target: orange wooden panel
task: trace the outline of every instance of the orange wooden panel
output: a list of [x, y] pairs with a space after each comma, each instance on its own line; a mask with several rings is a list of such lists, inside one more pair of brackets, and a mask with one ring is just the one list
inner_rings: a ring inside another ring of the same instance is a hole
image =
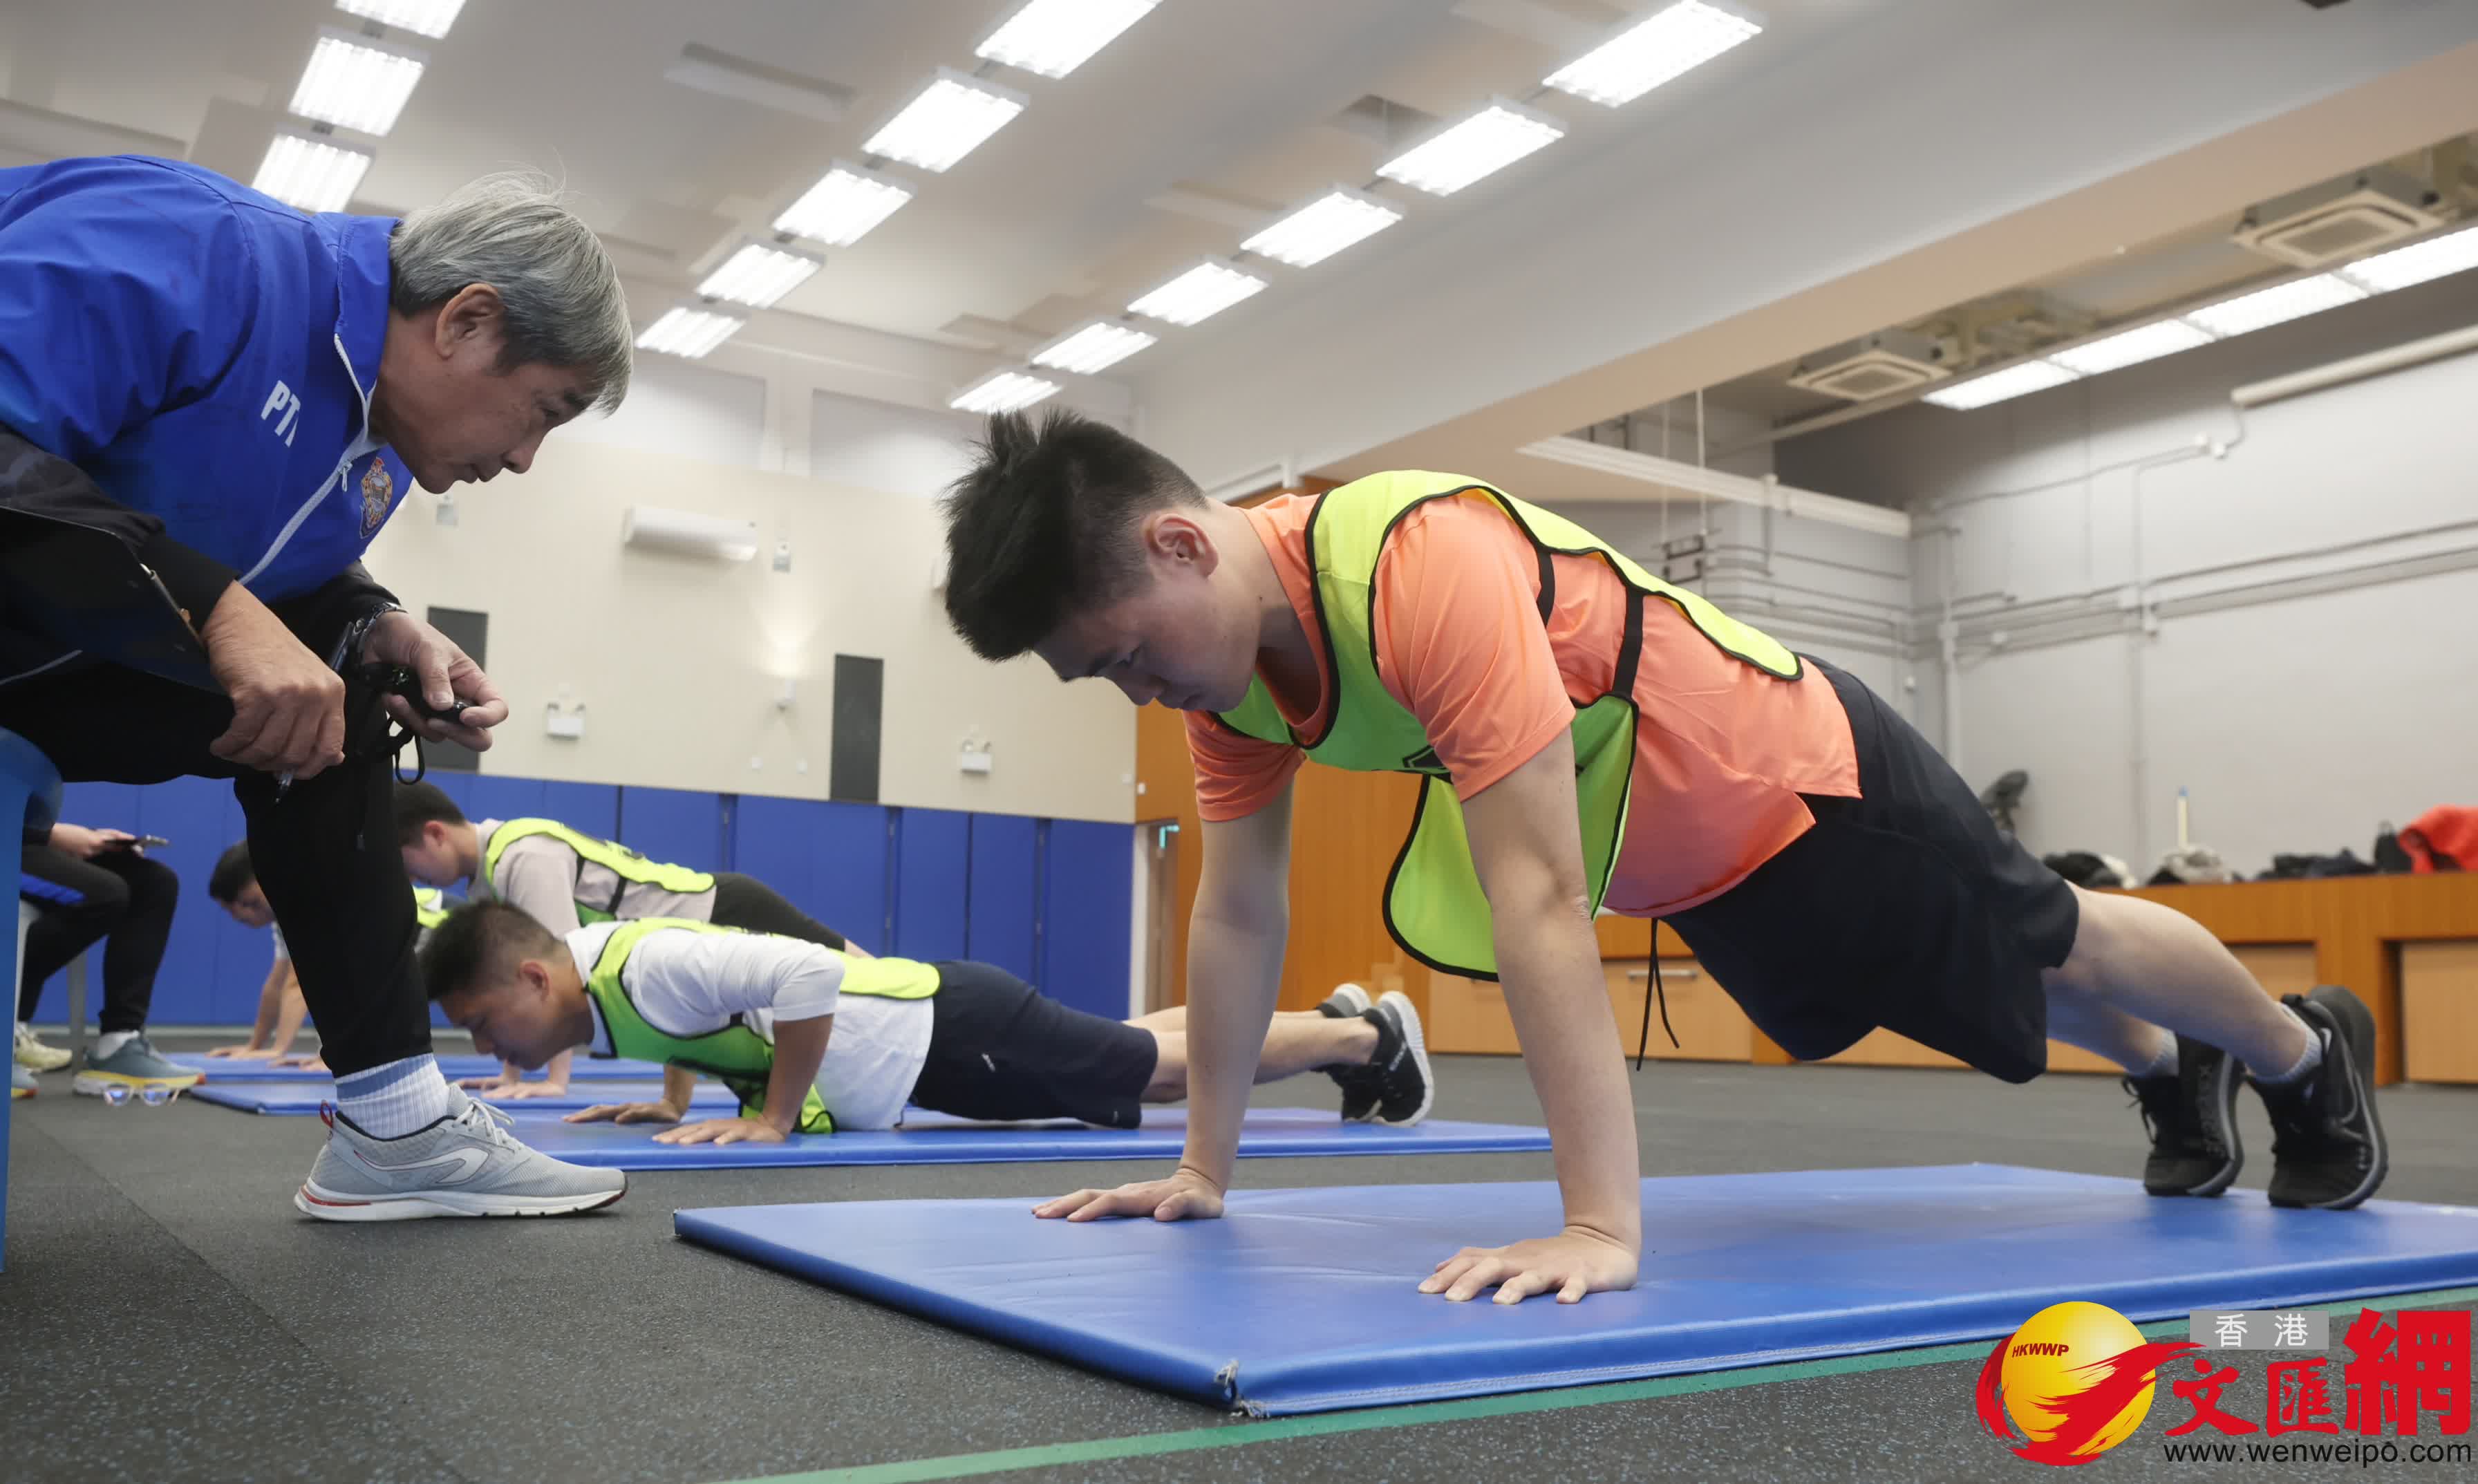
[[2316, 947], [2310, 943], [2238, 943], [2230, 949], [2269, 995], [2277, 997], [2291, 994], [2304, 994], [2318, 983]]
[[1693, 959], [1664, 959], [1659, 967], [1669, 1026], [1678, 1036], [1675, 1046], [1662, 1029], [1660, 1007], [1653, 1005], [1647, 1037], [1645, 1015], [1650, 983], [1648, 960], [1607, 962], [1604, 965], [1611, 1006], [1623, 1046], [1631, 1056], [1640, 1045], [1648, 1058], [1745, 1063], [1751, 1059], [1757, 1033], [1735, 1000]]
[[2405, 1076], [2416, 1082], [2478, 1083], [2478, 941], [2408, 943], [2399, 947]]
[[1644, 959], [1652, 955], [1656, 924], [1649, 919], [1613, 916], [1602, 916], [1595, 918], [1594, 927], [1603, 960]]
[[[1756, 1033], [1737, 1004], [1690, 959], [1661, 965], [1670, 1021], [1679, 1038], [1675, 1047], [1662, 1033], [1656, 1012], [1644, 1052], [1650, 1059], [1747, 1062]], [[1520, 1054], [1520, 1047], [1503, 988], [1499, 985], [1431, 972], [1427, 1025], [1428, 1043], [1434, 1051], [1469, 1054]], [[1631, 1057], [1642, 1036], [1649, 960], [1606, 962], [1606, 987], [1620, 1044]]]

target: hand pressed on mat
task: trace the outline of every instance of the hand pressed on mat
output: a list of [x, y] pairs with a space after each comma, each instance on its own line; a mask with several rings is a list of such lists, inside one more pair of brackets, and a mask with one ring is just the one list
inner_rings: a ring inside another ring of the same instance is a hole
[[459, 1079], [457, 1086], [471, 1092], [483, 1100], [495, 1102], [565, 1095], [569, 1090], [567, 1082], [527, 1081], [512, 1071], [493, 1075]]
[[1467, 1301], [1492, 1286], [1498, 1288], [1494, 1302], [1510, 1305], [1535, 1294], [1555, 1292], [1558, 1303], [1577, 1303], [1588, 1293], [1625, 1290], [1633, 1286], [1637, 1276], [1637, 1256], [1628, 1245], [1594, 1232], [1571, 1226], [1555, 1237], [1528, 1239], [1504, 1246], [1489, 1248], [1467, 1247], [1438, 1265], [1433, 1274], [1420, 1284], [1420, 1292], [1442, 1295], [1451, 1301]]
[[1224, 1190], [1198, 1172], [1183, 1167], [1169, 1178], [1125, 1184], [1110, 1190], [1083, 1189], [1034, 1207], [1036, 1218], [1085, 1221], [1111, 1218], [1149, 1217], [1161, 1221], [1220, 1219], [1224, 1212]]
[[685, 1108], [663, 1101], [598, 1104], [565, 1116], [563, 1121], [574, 1123], [607, 1121], [622, 1124], [641, 1122], [678, 1122], [685, 1115]]
[[746, 1142], [780, 1144], [788, 1141], [786, 1132], [760, 1119], [736, 1118], [705, 1119], [681, 1125], [654, 1136], [654, 1142], [673, 1144], [728, 1144]]

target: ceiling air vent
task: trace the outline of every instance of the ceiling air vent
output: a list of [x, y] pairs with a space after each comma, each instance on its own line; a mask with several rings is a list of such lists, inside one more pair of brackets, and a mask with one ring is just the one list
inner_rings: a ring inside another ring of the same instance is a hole
[[1864, 401], [1924, 386], [1949, 376], [1942, 348], [1933, 338], [1907, 331], [1889, 330], [1833, 347], [1804, 359], [1787, 381], [1794, 387], [1852, 401]]
[[2375, 169], [2263, 202], [2249, 210], [2231, 237], [2236, 243], [2279, 262], [2309, 269], [2363, 255], [2395, 240], [2442, 225], [2443, 218], [2434, 213], [2440, 200], [2427, 185], [2398, 171]]

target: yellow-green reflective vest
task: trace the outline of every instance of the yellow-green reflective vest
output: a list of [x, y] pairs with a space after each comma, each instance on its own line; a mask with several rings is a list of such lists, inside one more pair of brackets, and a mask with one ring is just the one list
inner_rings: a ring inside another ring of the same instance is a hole
[[518, 840], [533, 836], [549, 836], [570, 846], [586, 861], [607, 868], [619, 882], [608, 901], [577, 900], [577, 916], [581, 924], [615, 920], [620, 898], [630, 884], [650, 885], [678, 895], [695, 895], [714, 890], [714, 876], [678, 866], [653, 862], [624, 845], [586, 834], [548, 818], [522, 817], [503, 821], [493, 835], [482, 859], [479, 873], [481, 886], [495, 895], [495, 868], [506, 849]]
[[1423, 779], [1412, 825], [1384, 888], [1383, 914], [1390, 935], [1409, 955], [1439, 970], [1476, 978], [1496, 978], [1491, 916], [1471, 855], [1461, 806], [1419, 718], [1396, 700], [1379, 679], [1375, 646], [1374, 578], [1386, 542], [1407, 515], [1429, 500], [1457, 497], [1485, 500], [1515, 525], [1539, 554], [1540, 614], [1545, 623], [1556, 601], [1552, 555], [1589, 556], [1606, 561], [1635, 596], [1627, 608], [1622, 646], [1608, 692], [1578, 709], [1572, 728], [1584, 863], [1592, 909], [1598, 911], [1626, 831], [1637, 716], [1633, 693], [1648, 599], [1667, 602], [1722, 651], [1765, 673], [1791, 682], [1804, 673], [1799, 658], [1776, 640], [1727, 616], [1701, 595], [1664, 582], [1574, 523], [1470, 478], [1428, 471], [1390, 471], [1356, 480], [1320, 495], [1308, 521], [1306, 544], [1323, 649], [1334, 697], [1322, 734], [1308, 737], [1286, 724], [1260, 675], [1240, 706], [1218, 718], [1244, 736], [1299, 746], [1319, 763], [1351, 770], [1415, 772]]
[[436, 928], [449, 917], [442, 891], [436, 888], [417, 886], [413, 889], [418, 928], [426, 930]]
[[[737, 1017], [721, 1028], [695, 1036], [673, 1036], [651, 1026], [636, 1009], [621, 973], [633, 950], [652, 934], [674, 929], [713, 934], [735, 934], [742, 930], [691, 919], [645, 918], [629, 920], [612, 932], [585, 983], [597, 1005], [611, 1041], [611, 1055], [677, 1066], [717, 1078], [740, 1099], [742, 1118], [760, 1116], [773, 1064], [774, 1045]], [[836, 953], [845, 968], [839, 993], [906, 999], [934, 996], [940, 985], [938, 970], [929, 964], [896, 958], [854, 959]], [[831, 1133], [833, 1122], [813, 1086], [805, 1095], [797, 1132]]]

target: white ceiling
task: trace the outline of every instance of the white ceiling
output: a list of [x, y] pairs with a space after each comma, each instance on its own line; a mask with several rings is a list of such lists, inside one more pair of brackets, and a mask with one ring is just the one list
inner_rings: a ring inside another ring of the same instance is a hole
[[[1446, 202], [1397, 191], [1409, 219], [1325, 265], [1275, 272], [1273, 289], [1121, 366], [1153, 437], [1208, 483], [1275, 457], [1307, 470], [1368, 457], [1480, 456], [1436, 429], [1482, 427], [1500, 451], [1812, 348], [1793, 341], [1674, 387], [1606, 369], [1695, 328], [2478, 38], [2478, 6], [2460, 0], [2358, 0], [2323, 13], [2278, 0], [1753, 0], [1769, 28], [1757, 41], [1620, 111], [1548, 94], [1574, 133], [1542, 154]], [[1365, 183], [1384, 150], [1331, 120], [1367, 93], [1452, 115], [1499, 91], [1522, 98], [1574, 51], [1469, 19], [1454, 0], [1167, 0], [1068, 79], [1001, 75], [1031, 100], [1023, 115], [826, 268], [745, 336], [800, 348], [814, 361], [873, 361], [923, 387], [1008, 336], [975, 331], [973, 320], [1009, 322], [1036, 338], [1118, 308], [1201, 255], [1234, 248], [1244, 230], [1147, 204], [1185, 189], [1283, 209], [1335, 181]], [[380, 142], [358, 209], [400, 212], [486, 170], [524, 163], [560, 173], [618, 250], [644, 317], [863, 140], [942, 64], [962, 67], [1013, 0], [469, 0], [391, 136]], [[322, 24], [350, 22], [322, 0], [0, 0], [0, 98], [171, 140], [203, 163], [248, 176]], [[666, 83], [661, 72], [692, 42], [852, 89], [844, 118], [822, 124]], [[1591, 31], [1656, 0], [1535, 0]], [[2073, 79], [2108, 76], [2132, 91], [2105, 110]]]
[[[1523, 96], [1563, 55], [1457, 16], [1450, 0], [1168, 0], [1081, 68], [1059, 82], [1009, 71], [998, 79], [1031, 95], [1026, 112], [858, 245], [829, 253], [829, 267], [783, 303], [786, 311], [898, 334], [938, 339], [958, 315], [1014, 322], [1043, 335], [1124, 304], [1201, 256], [1234, 249], [1242, 230], [1147, 206], [1148, 199], [1183, 186], [1284, 209], [1333, 182], [1365, 183], [1381, 156], [1377, 142], [1326, 122], [1366, 93], [1448, 114], [1500, 90]], [[847, 156], [941, 64], [972, 68], [972, 48], [1019, 0], [470, 0], [448, 38], [426, 43], [431, 64], [363, 186], [358, 209], [401, 212], [486, 170], [525, 163], [560, 174], [605, 235], [654, 250], [622, 259], [634, 272], [688, 278], [743, 232], [758, 232], [836, 156]], [[358, 24], [319, 0], [9, 0], [0, 7], [0, 97], [186, 142], [192, 157], [247, 178], [322, 23]], [[690, 42], [844, 87], [853, 93], [844, 119], [828, 125], [672, 85], [661, 75]], [[1772, 0], [1777, 32], [1855, 0]], [[1606, 25], [1640, 6], [1555, 0], [1581, 26]], [[1605, 110], [1563, 98], [1551, 104], [1586, 137], [1616, 122]], [[1420, 200], [1400, 236], [1458, 210]]]

